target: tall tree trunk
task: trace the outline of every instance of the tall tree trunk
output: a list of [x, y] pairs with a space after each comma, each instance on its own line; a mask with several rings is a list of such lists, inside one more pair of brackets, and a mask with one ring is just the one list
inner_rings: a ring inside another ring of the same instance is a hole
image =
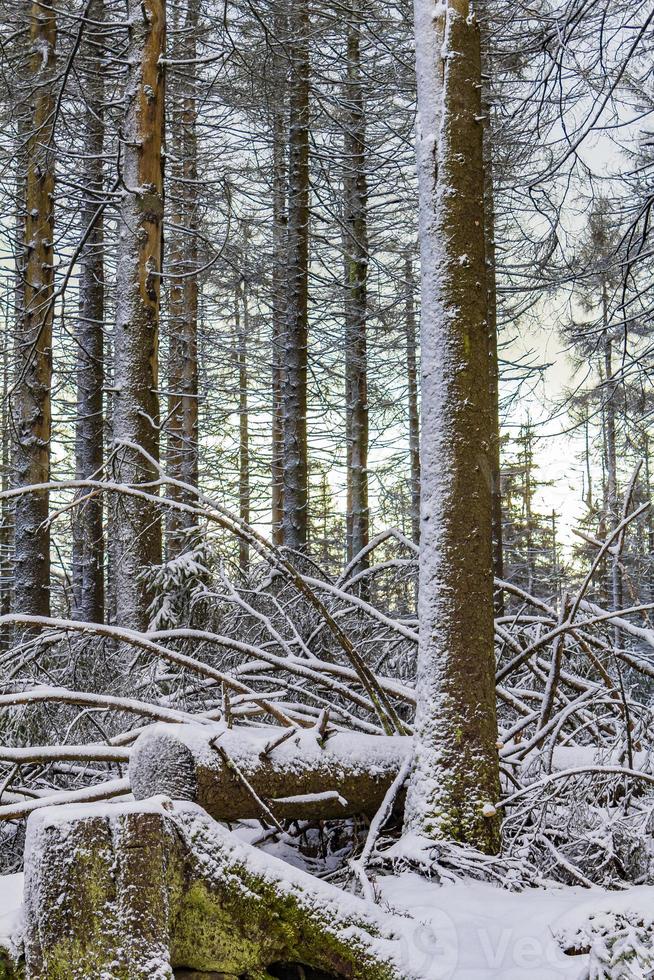
[[282, 386], [286, 321], [287, 197], [286, 193], [287, 167], [286, 153], [288, 136], [286, 99], [288, 58], [284, 46], [287, 30], [285, 0], [277, 0], [274, 16], [274, 34], [272, 56], [273, 148], [273, 269], [272, 322], [272, 454], [271, 516], [273, 544], [283, 545], [284, 432]]
[[[246, 284], [237, 287], [235, 309], [237, 340], [238, 381], [239, 391], [239, 516], [245, 523], [250, 523], [250, 477], [248, 399], [248, 386], [247, 341], [249, 329], [248, 296]], [[245, 571], [249, 563], [249, 547], [247, 541], [239, 540], [239, 561], [241, 570]], [[239, 309], [241, 302], [243, 306], [243, 317], [240, 316]]]
[[365, 114], [361, 65], [361, 13], [360, 0], [352, 0], [349, 12], [347, 44], [347, 77], [344, 95], [344, 184], [343, 188], [345, 280], [345, 378], [347, 466], [347, 557], [350, 562], [369, 542], [368, 457], [367, 336], [367, 282], [368, 260], [366, 150]]
[[529, 594], [533, 594], [535, 587], [535, 561], [533, 504], [534, 492], [532, 480], [533, 458], [533, 439], [531, 423], [529, 418], [527, 422], [521, 429], [521, 438], [523, 449], [523, 501], [525, 528], [526, 574], [527, 572], [526, 588]]
[[404, 275], [406, 286], [405, 321], [406, 337], [406, 362], [408, 397], [409, 437], [411, 510], [410, 509], [412, 541], [419, 545], [420, 537], [420, 428], [418, 394], [418, 380], [416, 334], [414, 291], [415, 287], [411, 254], [406, 252]]
[[499, 846], [498, 822], [492, 806], [499, 796], [493, 619], [492, 556], [492, 497], [487, 477], [491, 447], [490, 400], [487, 331], [488, 298], [484, 241], [479, 31], [466, 0], [450, 0], [435, 9], [430, 0], [414, 0], [419, 119], [417, 145], [420, 206], [422, 286], [421, 321], [422, 425], [422, 485], [419, 619], [420, 623], [414, 768], [410, 779], [406, 812], [406, 830], [431, 838], [450, 837], [493, 853]]
[[[10, 500], [3, 498], [0, 511], [0, 615], [8, 615], [11, 610], [13, 575], [12, 547], [13, 539], [13, 510], [10, 505]], [[0, 408], [0, 418], [2, 429], [0, 488], [4, 494], [9, 488], [10, 480], [10, 435], [11, 429], [8, 409], [10, 333], [9, 326], [5, 322], [2, 356], [2, 402]], [[5, 649], [10, 645], [11, 629], [7, 626], [0, 631], [0, 649]]]
[[[495, 218], [490, 123], [486, 124], [484, 146], [484, 205], [488, 286], [488, 344], [491, 421], [491, 451], [489, 455], [490, 469], [489, 473], [492, 495], [492, 525], [493, 567], [495, 578], [504, 579], [501, 470], [501, 449], [499, 407], [499, 365], [498, 352], [495, 228]], [[498, 617], [504, 615], [504, 595], [502, 589], [495, 592], [495, 612]]]
[[[76, 478], [83, 480], [97, 475], [103, 466], [104, 419], [103, 414], [104, 364], [104, 234], [102, 215], [96, 216], [102, 198], [104, 133], [103, 110], [104, 94], [101, 38], [97, 33], [87, 38], [89, 56], [85, 84], [85, 101], [84, 202], [81, 213], [82, 230], [93, 226], [80, 256], [79, 313], [77, 325], [77, 409], [75, 448]], [[76, 512], [73, 524], [73, 617], [84, 621], [102, 622], [104, 618], [104, 554], [102, 497], [98, 495], [85, 501]], [[89, 12], [94, 21], [101, 22], [104, 15], [102, 0], [95, 0]]]
[[[34, 0], [30, 17], [32, 108], [27, 153], [27, 167], [23, 240], [25, 244], [23, 302], [17, 326], [17, 378], [13, 420], [15, 439], [13, 457], [14, 479], [17, 487], [48, 482], [50, 477], [52, 334], [54, 287], [54, 207], [55, 161], [53, 131], [56, 96], [54, 81], [55, 70], [56, 20], [54, 9]], [[47, 489], [18, 496], [15, 506], [15, 605], [18, 612], [48, 616], [50, 611], [50, 536], [47, 524], [49, 497]]]
[[[197, 278], [198, 256], [198, 231], [197, 116], [196, 70], [193, 62], [197, 55], [198, 0], [188, 0], [178, 57], [184, 64], [175, 96], [175, 107], [172, 117], [171, 147], [173, 158], [171, 179], [172, 221], [173, 228], [169, 264], [171, 278], [170, 289], [168, 400], [168, 415], [167, 468], [170, 476], [196, 488], [198, 483], [198, 286]], [[193, 514], [169, 509], [167, 521], [167, 550], [170, 559], [188, 548], [188, 528], [197, 524]], [[172, 486], [167, 490], [172, 499], [184, 503], [193, 503], [195, 496], [192, 492]]]
[[283, 470], [284, 484], [283, 538], [286, 547], [303, 550], [307, 543], [308, 521], [307, 399], [308, 291], [309, 213], [309, 50], [309, 14], [307, 0], [291, 0], [289, 12], [289, 46], [291, 68], [289, 91], [289, 168], [288, 191], [287, 276], [288, 282], [282, 389], [284, 436]]
[[[114, 348], [115, 392], [113, 427], [117, 449], [116, 474], [123, 483], [137, 486], [157, 478], [156, 468], [134, 449], [120, 444], [126, 442], [143, 449], [157, 461], [159, 448], [158, 350], [163, 204], [162, 144], [164, 117], [164, 77], [162, 63], [165, 52], [165, 6], [163, 0], [129, 0], [130, 39], [128, 55], [129, 71], [126, 95], [126, 112], [123, 126], [122, 157], [124, 187], [120, 218], [120, 240], [117, 273], [117, 304]], [[145, 629], [152, 595], [142, 573], [161, 560], [161, 524], [157, 505], [125, 495], [117, 502], [113, 532], [116, 542], [116, 615], [119, 625]]]
[[[608, 292], [606, 282], [602, 283], [602, 313], [604, 348], [603, 352], [605, 381], [607, 394], [604, 404], [604, 433], [606, 476], [606, 491], [605, 508], [607, 516], [607, 529], [610, 533], [618, 526], [621, 516], [618, 510], [617, 456], [616, 435], [616, 409], [617, 383], [613, 375], [612, 354], [612, 342], [609, 331], [608, 300]], [[609, 590], [612, 609], [619, 610], [623, 605], [623, 586], [620, 559], [620, 555], [611, 555], [609, 570], [610, 579]], [[621, 634], [619, 628], [614, 627], [614, 641], [617, 648], [621, 643]]]

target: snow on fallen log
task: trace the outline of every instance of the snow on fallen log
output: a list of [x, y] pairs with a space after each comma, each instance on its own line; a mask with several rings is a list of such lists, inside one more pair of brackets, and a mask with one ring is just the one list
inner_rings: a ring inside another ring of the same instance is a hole
[[262, 800], [276, 818], [329, 819], [359, 814], [374, 816], [412, 748], [409, 736], [380, 736], [340, 731], [322, 736], [319, 729], [284, 729], [272, 726], [257, 728], [215, 726], [212, 730], [204, 726], [182, 725], [154, 725], [141, 734], [132, 748], [129, 773], [132, 791], [136, 799], [142, 800], [160, 794], [197, 803], [216, 819], [229, 821], [267, 816], [261, 805]]
[[97, 980], [102, 976], [128, 977], [132, 980], [170, 980], [172, 969], [214, 972], [228, 980], [243, 976], [269, 978], [268, 968], [276, 963], [293, 962], [340, 976], [373, 980], [411, 980], [417, 976], [407, 965], [413, 922], [390, 914], [237, 839], [193, 804], [174, 804], [161, 797], [142, 803], [58, 807], [30, 817], [27, 834], [25, 885], [25, 952], [27, 975], [33, 980]]

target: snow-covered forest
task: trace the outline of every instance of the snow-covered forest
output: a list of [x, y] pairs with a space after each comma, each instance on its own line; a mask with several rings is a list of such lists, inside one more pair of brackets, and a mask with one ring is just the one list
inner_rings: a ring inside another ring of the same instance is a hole
[[654, 629], [653, 400], [654, 2], [648, 0], [183, 0], [0, 0], [0, 980], [437, 980], [654, 978]]

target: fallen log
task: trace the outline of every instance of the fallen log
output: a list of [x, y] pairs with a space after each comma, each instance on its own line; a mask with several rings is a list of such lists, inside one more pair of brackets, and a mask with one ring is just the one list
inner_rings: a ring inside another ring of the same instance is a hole
[[271, 726], [259, 728], [157, 724], [146, 730], [135, 742], [130, 759], [129, 776], [133, 795], [140, 800], [159, 795], [196, 802], [217, 820], [230, 821], [255, 818], [273, 820], [286, 818], [309, 819], [330, 819], [361, 814], [371, 817], [377, 812], [389, 787], [399, 772], [411, 748], [411, 738], [404, 736], [382, 736], [340, 731], [323, 735], [318, 728], [294, 730]]
[[57, 807], [31, 815], [27, 829], [25, 895], [25, 968], [30, 980], [96, 980], [107, 975], [117, 980], [169, 980], [173, 977], [218, 976], [225, 980], [276, 980], [296, 963], [306, 969], [307, 976], [369, 980], [406, 980], [417, 975], [407, 968], [412, 921], [393, 916], [239, 840], [194, 804], [175, 804], [161, 798], [142, 803], [89, 804]]

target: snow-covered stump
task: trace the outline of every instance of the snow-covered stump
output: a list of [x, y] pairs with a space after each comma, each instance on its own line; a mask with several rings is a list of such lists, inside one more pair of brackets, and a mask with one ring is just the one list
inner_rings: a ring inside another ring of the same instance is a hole
[[268, 970], [276, 964], [299, 963], [333, 977], [397, 980], [414, 976], [403, 968], [405, 922], [240, 841], [193, 804], [175, 804], [161, 798], [143, 803], [94, 804], [56, 807], [34, 813], [28, 823], [25, 893], [25, 959], [29, 980], [159, 980], [212, 973], [230, 980], [273, 980]]
[[372, 816], [377, 812], [389, 787], [398, 774], [411, 748], [411, 738], [403, 736], [381, 736], [338, 731], [323, 738], [317, 729], [285, 729], [271, 726], [253, 729], [160, 724], [151, 727], [139, 737], [133, 748], [130, 763], [130, 782], [134, 796], [139, 800], [162, 794], [175, 799], [194, 801], [216, 819], [227, 821], [265, 817], [260, 801], [264, 801], [276, 818], [331, 819], [361, 814]]
[[63, 806], [35, 814], [28, 824], [25, 878], [25, 952], [28, 977], [52, 980], [95, 977], [164, 979], [171, 974], [161, 967], [168, 960], [170, 887], [180, 876], [178, 845], [160, 805], [136, 807], [99, 805]]

